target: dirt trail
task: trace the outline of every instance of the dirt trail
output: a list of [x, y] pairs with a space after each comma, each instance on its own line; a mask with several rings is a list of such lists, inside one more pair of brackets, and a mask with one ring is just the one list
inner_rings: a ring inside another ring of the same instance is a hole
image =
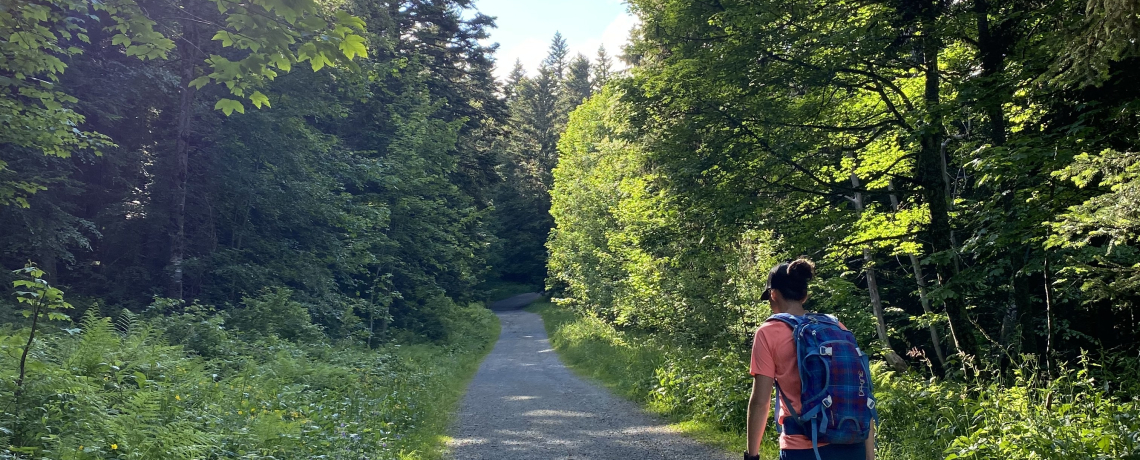
[[497, 312], [502, 324], [501, 335], [491, 354], [486, 358], [468, 389], [448, 446], [454, 458], [461, 460], [479, 459], [496, 460], [532, 459], [729, 459], [728, 454], [699, 444], [669, 429], [666, 423], [647, 414], [635, 405], [575, 376], [563, 365], [550, 345], [538, 314], [520, 311]]

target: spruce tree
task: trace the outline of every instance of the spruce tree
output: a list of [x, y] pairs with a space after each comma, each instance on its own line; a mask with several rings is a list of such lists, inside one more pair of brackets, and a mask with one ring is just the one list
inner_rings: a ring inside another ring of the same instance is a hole
[[559, 101], [559, 111], [562, 121], [566, 119], [571, 111], [592, 95], [592, 87], [590, 79], [591, 67], [587, 58], [579, 53], [569, 64], [567, 75], [562, 84], [562, 89]]
[[613, 63], [612, 59], [605, 49], [604, 44], [598, 48], [593, 67], [593, 85], [594, 91], [597, 91], [607, 83], [611, 77], [613, 72]]
[[567, 65], [567, 58], [569, 51], [567, 42], [560, 32], [556, 32], [552, 39], [548, 54], [542, 64], [545, 67], [549, 67], [558, 81], [563, 80]]
[[526, 75], [525, 70], [521, 62], [521, 59], [516, 59], [514, 66], [509, 74], [503, 90], [505, 100], [509, 103], [516, 99], [518, 93], [517, 89]]

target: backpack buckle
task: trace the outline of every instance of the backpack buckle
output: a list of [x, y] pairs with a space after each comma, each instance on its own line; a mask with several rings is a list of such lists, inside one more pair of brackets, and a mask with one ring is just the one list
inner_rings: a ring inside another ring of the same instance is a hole
[[868, 409], [874, 410], [876, 405], [876, 401], [872, 398], [868, 398], [867, 401], [867, 405]]
[[832, 397], [833, 396], [829, 395], [824, 399], [821, 401], [822, 405], [826, 408], [830, 408], [833, 402]]
[[833, 354], [833, 348], [828, 346], [820, 346], [819, 353], [820, 355], [825, 356], [832, 356]]

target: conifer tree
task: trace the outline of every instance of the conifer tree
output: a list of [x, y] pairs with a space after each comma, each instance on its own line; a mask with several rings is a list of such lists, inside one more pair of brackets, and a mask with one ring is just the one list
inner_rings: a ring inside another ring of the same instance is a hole
[[593, 73], [593, 90], [596, 92], [608, 82], [612, 75], [613, 71], [613, 63], [612, 59], [605, 49], [604, 45], [600, 45], [598, 49], [592, 69]]
[[562, 94], [561, 100], [564, 101], [560, 108], [566, 115], [580, 104], [592, 94], [592, 85], [590, 80], [591, 68], [589, 61], [584, 55], [578, 54], [569, 64], [567, 76], [562, 85]]
[[549, 49], [548, 55], [544, 60], [542, 65], [551, 69], [557, 80], [563, 80], [568, 62], [567, 60], [569, 51], [567, 42], [560, 32], [556, 32], [551, 42]]
[[517, 94], [517, 89], [526, 75], [525, 70], [521, 62], [521, 59], [516, 59], [514, 66], [508, 76], [507, 80], [504, 85], [504, 98], [508, 104], [516, 98]]

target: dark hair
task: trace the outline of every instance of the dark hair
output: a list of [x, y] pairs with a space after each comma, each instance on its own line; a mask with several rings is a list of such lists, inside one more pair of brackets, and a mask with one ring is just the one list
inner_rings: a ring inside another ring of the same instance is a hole
[[803, 256], [791, 261], [778, 264], [770, 270], [764, 293], [760, 299], [769, 301], [771, 289], [779, 290], [783, 298], [795, 301], [801, 301], [807, 299], [808, 289], [808, 282], [815, 277], [815, 265], [811, 260]]

